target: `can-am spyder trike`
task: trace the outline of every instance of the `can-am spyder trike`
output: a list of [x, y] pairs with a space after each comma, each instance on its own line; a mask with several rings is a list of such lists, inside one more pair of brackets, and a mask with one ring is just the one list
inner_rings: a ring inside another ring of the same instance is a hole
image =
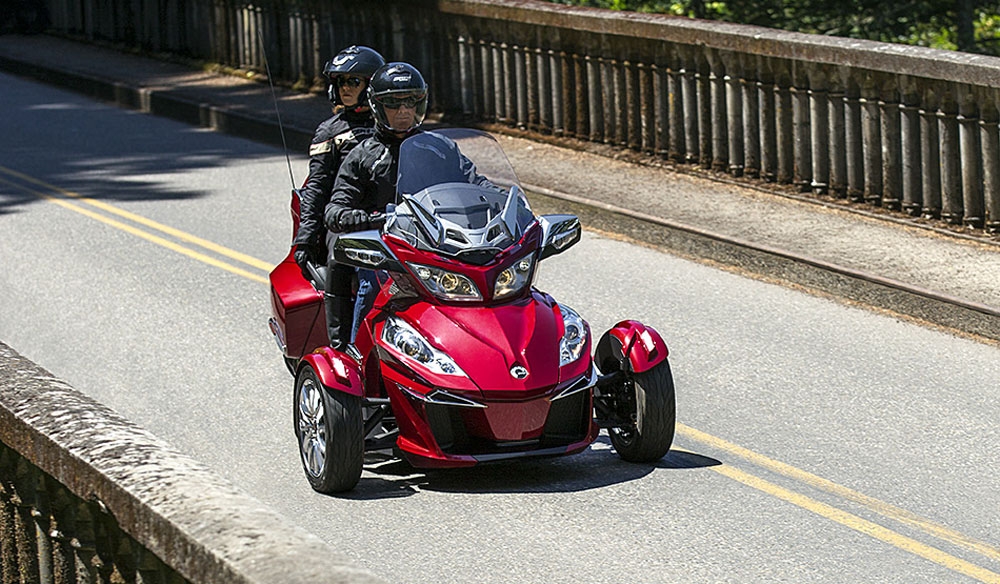
[[[294, 428], [306, 476], [314, 490], [327, 493], [351, 490], [360, 479], [366, 451], [392, 449], [416, 468], [461, 467], [511, 458], [572, 454], [586, 449], [605, 427], [619, 456], [626, 461], [654, 462], [666, 454], [672, 443], [675, 421], [675, 397], [666, 344], [655, 330], [634, 320], [621, 321], [600, 337], [592, 360], [590, 327], [577, 312], [533, 287], [539, 262], [568, 248], [581, 239], [580, 221], [573, 215], [534, 215], [501, 146], [489, 135], [478, 131], [453, 129], [419, 133], [405, 140], [400, 149], [396, 204], [387, 206], [380, 228], [340, 235], [333, 252], [337, 262], [380, 272], [385, 280], [348, 353], [328, 347], [323, 306], [325, 266], [311, 266], [312, 282], [305, 280], [291, 253], [270, 275], [273, 318], [269, 325], [294, 377]], [[297, 200], [293, 194], [293, 221], [297, 227]], [[469, 181], [470, 159], [475, 165], [475, 180]]]

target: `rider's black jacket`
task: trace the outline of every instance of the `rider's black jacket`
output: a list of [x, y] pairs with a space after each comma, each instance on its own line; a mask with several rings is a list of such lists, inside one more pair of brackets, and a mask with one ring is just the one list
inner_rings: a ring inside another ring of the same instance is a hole
[[379, 127], [372, 136], [353, 149], [344, 160], [338, 173], [330, 200], [326, 207], [325, 218], [327, 228], [333, 231], [344, 231], [339, 223], [340, 215], [345, 211], [353, 209], [362, 209], [370, 214], [375, 211], [384, 212], [386, 205], [394, 202], [398, 169], [399, 150], [401, 142], [406, 138], [422, 131], [417, 128], [402, 138]]
[[317, 127], [310, 149], [309, 177], [300, 192], [300, 226], [294, 241], [295, 245], [324, 246], [326, 229], [323, 218], [325, 209], [330, 199], [339, 168], [351, 150], [374, 133], [374, 122], [369, 110], [344, 109], [332, 116]]
[[[376, 211], [384, 212], [387, 204], [395, 202], [400, 146], [404, 140], [423, 131], [416, 129], [400, 137], [379, 127], [372, 136], [353, 149], [345, 159], [337, 176], [332, 195], [325, 212], [326, 225], [331, 232], [341, 232], [347, 230], [340, 224], [342, 213], [352, 209], [360, 209], [370, 214]], [[478, 173], [475, 164], [463, 154], [458, 153], [457, 170], [462, 178], [456, 176], [453, 180], [463, 180], [470, 183], [495, 187], [485, 176]]]

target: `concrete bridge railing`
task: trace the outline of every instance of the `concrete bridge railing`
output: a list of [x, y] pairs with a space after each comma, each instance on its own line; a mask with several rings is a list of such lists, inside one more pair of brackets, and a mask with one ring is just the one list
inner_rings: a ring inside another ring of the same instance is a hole
[[384, 0], [377, 2], [266, 0], [47, 0], [56, 30], [263, 71], [265, 50], [273, 76], [290, 83], [314, 84], [326, 58], [353, 42], [371, 45], [391, 59], [411, 61], [430, 76], [434, 106], [447, 113], [520, 127], [530, 131], [600, 142], [731, 173], [797, 185], [799, 189], [862, 201], [992, 232], [1000, 231], [1000, 58], [671, 17], [578, 8], [530, 0]]
[[348, 560], [315, 537], [298, 528], [161, 441], [58, 380], [0, 342], [0, 581], [4, 584], [98, 584], [107, 583], [150, 584], [262, 584], [379, 583], [369, 572], [351, 566]]

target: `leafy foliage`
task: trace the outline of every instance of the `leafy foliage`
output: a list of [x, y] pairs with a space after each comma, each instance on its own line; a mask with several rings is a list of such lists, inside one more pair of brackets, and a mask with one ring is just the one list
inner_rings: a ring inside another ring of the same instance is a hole
[[755, 25], [801, 32], [924, 46], [935, 48], [1000, 55], [1000, 0], [903, 0], [895, 3], [881, 0], [730, 0], [551, 0], [558, 3], [651, 13], [662, 13]]

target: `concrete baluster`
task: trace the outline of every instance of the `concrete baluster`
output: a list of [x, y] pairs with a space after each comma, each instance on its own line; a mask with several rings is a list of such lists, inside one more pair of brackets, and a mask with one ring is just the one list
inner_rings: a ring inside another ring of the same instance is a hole
[[671, 160], [679, 162], [683, 161], [685, 156], [686, 126], [685, 113], [686, 105], [683, 87], [685, 71], [684, 66], [676, 50], [670, 49], [667, 54], [668, 66], [666, 73], [666, 88], [669, 116], [668, 133], [668, 154]]
[[638, 138], [636, 146], [646, 153], [654, 153], [657, 148], [657, 138], [660, 134], [657, 122], [660, 118], [656, 116], [655, 80], [657, 72], [654, 65], [640, 62], [636, 65], [639, 91], [639, 99], [637, 117], [639, 128]]
[[562, 64], [564, 60], [564, 52], [549, 51], [550, 73], [550, 81], [554, 96], [552, 104], [553, 133], [558, 136], [565, 135], [565, 117], [563, 105], [566, 99], [566, 95], [563, 91], [563, 69]]
[[828, 115], [829, 153], [829, 191], [831, 195], [842, 198], [846, 196], [848, 187], [846, 135], [846, 95], [844, 79], [847, 68], [839, 67], [834, 69], [829, 77], [830, 89], [828, 96]]
[[34, 523], [38, 565], [38, 580], [40, 584], [54, 584], [53, 565], [53, 542], [50, 535], [52, 526], [51, 507], [46, 487], [46, 476], [35, 468], [33, 476], [34, 499], [35, 503], [31, 513]]
[[847, 173], [847, 198], [854, 202], [864, 201], [864, 183], [865, 179], [864, 156], [863, 107], [860, 96], [861, 92], [856, 79], [847, 73], [841, 78], [845, 79], [844, 119], [846, 167]]
[[792, 86], [790, 90], [792, 101], [794, 158], [793, 175], [793, 182], [802, 193], [811, 189], [812, 177], [812, 163], [810, 103], [808, 71], [801, 63], [795, 63], [792, 68]]
[[523, 129], [527, 128], [528, 120], [528, 109], [526, 63], [524, 51], [520, 45], [512, 45], [511, 50], [513, 61], [513, 76], [511, 80], [513, 84], [513, 91], [515, 99], [515, 107], [516, 117], [515, 122], [518, 128]]
[[725, 171], [728, 165], [729, 155], [729, 129], [727, 125], [726, 72], [725, 64], [717, 51], [709, 50], [705, 52], [710, 66], [710, 99], [711, 149], [712, 153], [711, 164], [712, 169], [719, 171]]
[[973, 88], [968, 86], [959, 86], [959, 114], [958, 118], [960, 139], [962, 178], [963, 224], [972, 228], [981, 228], [984, 223], [984, 214], [982, 172], [982, 154], [980, 143], [978, 100]]
[[652, 84], [652, 102], [651, 106], [653, 113], [652, 130], [653, 150], [660, 158], [668, 158], [670, 146], [670, 100], [668, 84], [669, 75], [665, 57], [661, 54], [656, 57], [656, 62], [650, 66], [650, 73]]
[[639, 88], [637, 80], [637, 63], [629, 57], [622, 61], [621, 72], [622, 76], [623, 100], [625, 106], [621, 120], [624, 131], [624, 141], [622, 145], [636, 151], [639, 146], [641, 135], [638, 119], [639, 106]]
[[36, 528], [33, 515], [35, 503], [35, 490], [37, 483], [37, 470], [24, 459], [19, 457], [15, 466], [15, 474], [13, 484], [13, 495], [11, 499], [15, 509], [14, 516], [14, 536], [17, 552], [17, 564], [21, 577], [20, 582], [27, 584], [38, 581], [39, 567], [39, 559]]
[[471, 69], [472, 56], [468, 38], [465, 34], [460, 34], [456, 40], [458, 52], [458, 67], [453, 67], [458, 76], [458, 92], [461, 97], [461, 110], [463, 114], [468, 115], [475, 113], [475, 108], [473, 104], [475, 87], [474, 82], [474, 75]]
[[626, 75], [627, 63], [616, 59], [612, 64], [612, 85], [615, 107], [610, 114], [615, 117], [615, 130], [612, 143], [617, 146], [624, 147], [628, 146], [629, 102], [626, 93]]
[[52, 511], [49, 535], [52, 541], [53, 569], [53, 584], [71, 584], [75, 583], [74, 572], [74, 555], [70, 537], [66, 535], [75, 533], [73, 496], [60, 484], [52, 480], [48, 486]]
[[0, 442], [0, 582], [7, 583], [14, 583], [19, 581], [19, 570], [16, 540], [16, 499], [15, 487], [12, 481], [14, 475], [15, 459], [12, 451]]
[[880, 78], [880, 98], [879, 98], [883, 185], [882, 190], [882, 205], [887, 208], [896, 210], [900, 209], [902, 198], [902, 168], [900, 118], [899, 82], [897, 76], [891, 76], [885, 75]]
[[697, 159], [703, 168], [711, 168], [713, 159], [713, 111], [711, 66], [708, 59], [707, 52], [702, 47], [697, 54], [697, 114], [698, 130], [697, 134], [698, 140]]
[[882, 158], [881, 154], [882, 146], [879, 97], [875, 76], [869, 72], [862, 77], [860, 104], [861, 108], [862, 145], [864, 168], [864, 200], [872, 204], [881, 204], [883, 183], [882, 176]]
[[509, 124], [513, 115], [514, 101], [509, 83], [511, 68], [510, 47], [505, 43], [499, 43], [493, 51], [493, 74], [494, 84], [497, 90], [497, 121], [503, 124]]
[[690, 49], [683, 49], [679, 51], [682, 59], [682, 68], [679, 73], [681, 82], [682, 104], [684, 113], [683, 118], [683, 126], [684, 148], [677, 151], [683, 153], [686, 161], [693, 164], [699, 161], [699, 151], [700, 140], [699, 127], [700, 109], [699, 102], [697, 60]]
[[920, 133], [921, 127], [919, 100], [919, 86], [913, 78], [903, 75], [900, 79], [900, 91], [901, 99], [900, 108], [902, 172], [902, 209], [910, 215], [918, 216], [923, 206], [922, 196], [921, 171], [922, 137]]
[[941, 178], [941, 208], [940, 215], [942, 219], [952, 224], [960, 224], [962, 217], [962, 188], [961, 159], [958, 122], [958, 104], [953, 90], [943, 91], [941, 104], [938, 115], [938, 124], [940, 148]]
[[780, 69], [775, 71], [776, 138], [777, 148], [777, 181], [781, 183], [791, 183], [794, 177], [795, 157], [795, 139], [793, 108], [793, 100], [791, 90], [792, 77], [787, 62], [780, 62]]
[[740, 90], [742, 101], [742, 111], [744, 155], [744, 174], [753, 178], [757, 178], [761, 176], [760, 115], [758, 83], [759, 58], [752, 56], [744, 56], [745, 61], [740, 82]]
[[495, 94], [496, 92], [494, 76], [495, 75], [492, 54], [492, 44], [483, 40], [479, 40], [479, 51], [480, 67], [482, 79], [482, 114], [485, 120], [490, 121], [496, 121], [496, 111]]
[[535, 132], [540, 132], [540, 108], [539, 103], [540, 99], [538, 78], [539, 74], [536, 56], [536, 49], [528, 47], [524, 48], [526, 98], [527, 104], [527, 115], [526, 120], [529, 129]]
[[726, 116], [725, 121], [725, 134], [728, 138], [728, 149], [727, 154], [728, 166], [727, 171], [734, 176], [743, 176], [745, 161], [745, 155], [743, 98], [741, 88], [741, 82], [743, 75], [743, 69], [739, 56], [728, 52], [724, 52], [719, 55], [725, 71], [724, 75]]
[[1000, 134], [998, 134], [998, 121], [1000, 121], [996, 94], [992, 92], [989, 97], [981, 101], [980, 128], [982, 149], [985, 215], [985, 227], [989, 233], [1000, 233]]
[[777, 116], [775, 85], [771, 59], [761, 57], [760, 62], [758, 80], [756, 84], [758, 96], [758, 106], [759, 110], [758, 121], [760, 132], [760, 169], [761, 177], [770, 182], [777, 180], [778, 156], [778, 147], [776, 133], [778, 114]]
[[626, 126], [627, 130], [626, 145], [633, 150], [641, 150], [642, 131], [643, 125], [641, 121], [642, 99], [643, 90], [640, 79], [640, 65], [634, 60], [625, 60], [623, 70], [625, 78], [626, 112]]
[[549, 69], [549, 59], [546, 51], [539, 48], [535, 50], [535, 56], [537, 77], [539, 120], [539, 130], [544, 133], [551, 133], [553, 129], [552, 126], [552, 101], [554, 97], [551, 82], [551, 75]]
[[590, 128], [590, 140], [596, 142], [602, 142], [605, 138], [604, 120], [605, 116], [605, 105], [600, 73], [601, 66], [599, 58], [588, 55], [585, 60], [587, 75], [588, 97]]
[[584, 60], [582, 56], [574, 53], [572, 57], [571, 68], [571, 72], [573, 80], [573, 101], [568, 106], [572, 108], [576, 138], [585, 139], [589, 134], [589, 116], [587, 112], [587, 74]]
[[921, 215], [926, 218], [939, 218], [941, 211], [941, 170], [939, 128], [938, 113], [940, 105], [940, 96], [941, 89], [935, 84], [926, 84], [922, 85], [921, 94], [920, 125], [921, 138]]
[[618, 118], [616, 113], [618, 106], [614, 89], [614, 79], [615, 63], [613, 59], [607, 59], [603, 58], [600, 60], [601, 80], [600, 88], [602, 93], [604, 130], [603, 135], [603, 142], [606, 144], [613, 144], [617, 133], [617, 124]]
[[810, 186], [814, 194], [826, 194], [829, 188], [830, 178], [830, 141], [829, 80], [831, 73], [827, 68], [816, 64], [807, 69], [807, 77], [809, 85], [809, 110], [812, 176]]
[[78, 584], [99, 584], [103, 582], [99, 577], [99, 573], [103, 565], [97, 552], [94, 518], [88, 504], [80, 501], [76, 506], [75, 516], [76, 520], [75, 538], [72, 542], [75, 552], [76, 580]]

